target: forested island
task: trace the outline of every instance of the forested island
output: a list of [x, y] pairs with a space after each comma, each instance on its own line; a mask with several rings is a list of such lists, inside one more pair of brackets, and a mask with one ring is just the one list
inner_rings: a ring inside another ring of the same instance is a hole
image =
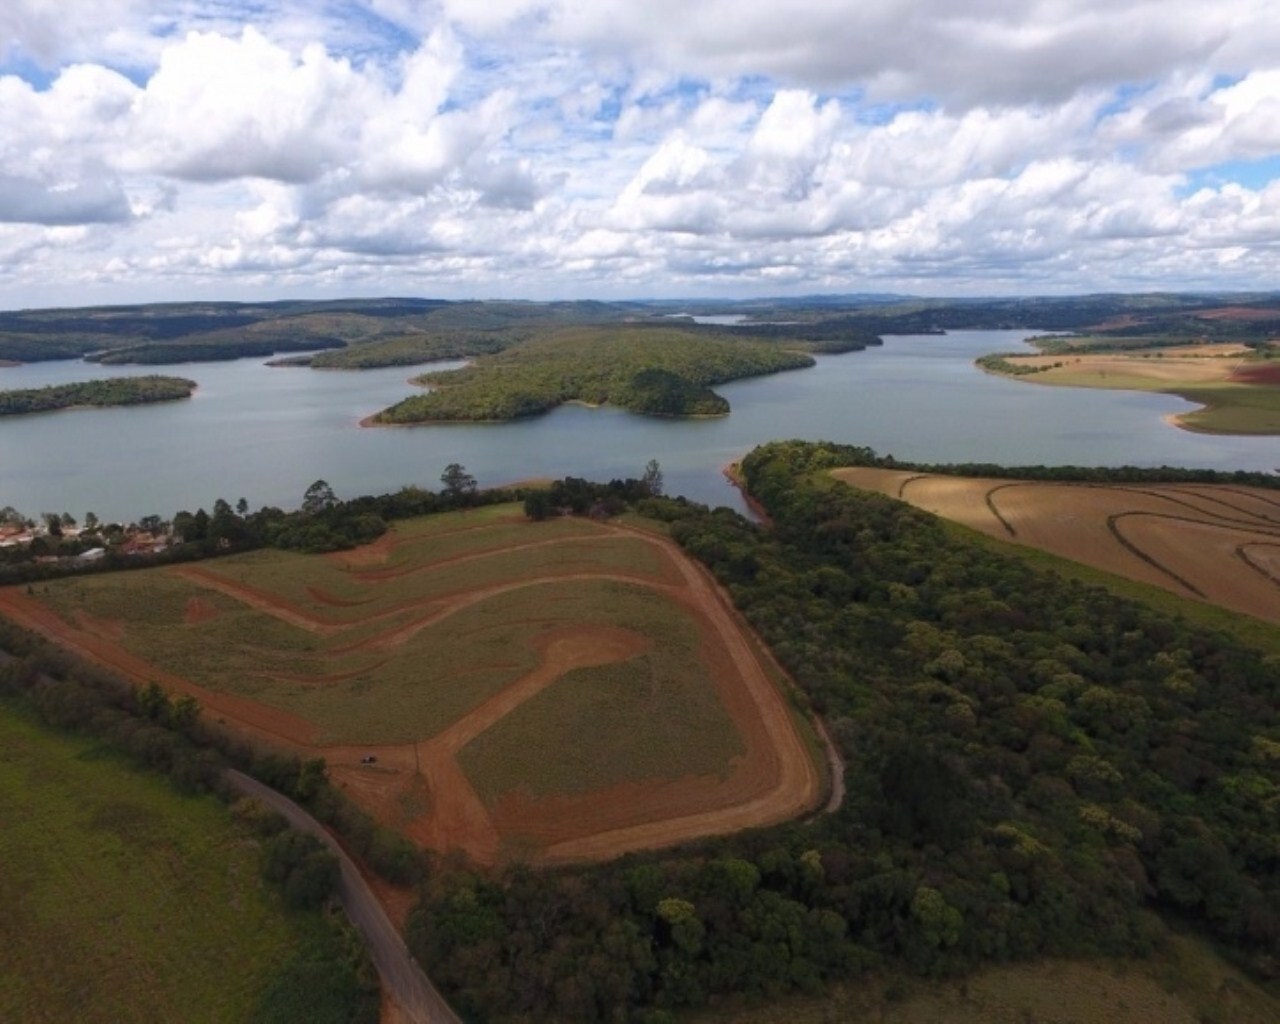
[[197, 387], [196, 382], [183, 378], [155, 375], [115, 378], [49, 386], [40, 388], [0, 391], [0, 416], [20, 415], [81, 407], [102, 407], [140, 405], [177, 400], [189, 397]]
[[434, 390], [407, 399], [367, 420], [369, 425], [392, 425], [446, 421], [501, 421], [536, 415], [573, 400], [594, 405], [611, 404], [638, 413], [663, 416], [714, 416], [728, 413], [728, 402], [711, 390], [710, 386], [741, 378], [813, 366], [813, 357], [775, 344], [708, 335], [672, 328], [620, 325], [603, 328], [570, 328], [523, 343], [496, 354], [479, 358], [468, 368], [425, 374], [413, 381]]

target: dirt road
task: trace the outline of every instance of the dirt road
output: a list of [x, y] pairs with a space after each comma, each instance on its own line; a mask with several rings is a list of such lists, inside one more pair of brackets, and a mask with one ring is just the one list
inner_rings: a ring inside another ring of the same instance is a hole
[[350, 858], [316, 819], [287, 797], [236, 770], [228, 770], [227, 778], [237, 790], [285, 816], [293, 827], [316, 836], [326, 843], [339, 860], [341, 868], [339, 895], [343, 909], [364, 938], [384, 989], [401, 1011], [400, 1019], [422, 1024], [461, 1024], [461, 1018], [454, 1013], [410, 955], [376, 897]]

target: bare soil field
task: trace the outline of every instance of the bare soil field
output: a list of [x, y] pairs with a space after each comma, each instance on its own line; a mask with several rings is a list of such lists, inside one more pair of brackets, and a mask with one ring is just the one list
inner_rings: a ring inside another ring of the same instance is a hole
[[1090, 351], [1085, 348], [1058, 354], [1001, 356], [1000, 363], [986, 367], [990, 373], [1010, 374], [1017, 380], [1047, 385], [1162, 392], [1175, 395], [1197, 404], [1197, 409], [1164, 417], [1170, 425], [1193, 432], [1272, 435], [1280, 434], [1280, 362], [1259, 357], [1243, 344], [1229, 342], [1124, 351]]
[[375, 816], [432, 849], [462, 851], [482, 865], [513, 859], [542, 862], [594, 859], [785, 820], [813, 809], [823, 797], [824, 783], [784, 696], [730, 604], [708, 576], [659, 531], [581, 520], [529, 523], [512, 506], [410, 521], [363, 549], [325, 557], [262, 551], [195, 565], [80, 578], [0, 591], [0, 613], [134, 680], [197, 696], [208, 715], [252, 737], [327, 760], [333, 780]]
[[1194, 598], [1280, 625], [1280, 493], [1244, 487], [1203, 485], [1103, 485], [967, 478], [867, 468], [835, 470], [834, 476], [850, 485], [892, 496], [997, 538], [1044, 550], [1133, 580], [1153, 584], [1184, 597]]
[[1161, 390], [1172, 384], [1213, 384], [1230, 380], [1251, 350], [1242, 345], [1230, 343], [1178, 347], [1166, 349], [1146, 349], [1139, 352], [1082, 352], [1056, 355], [1006, 356], [1008, 363], [1039, 370], [1025, 378], [1037, 383], [1112, 388]]

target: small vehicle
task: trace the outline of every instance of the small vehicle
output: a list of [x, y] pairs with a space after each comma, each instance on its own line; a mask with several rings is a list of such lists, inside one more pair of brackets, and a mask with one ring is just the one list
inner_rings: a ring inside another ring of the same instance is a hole
[[374, 764], [378, 761], [376, 755], [369, 754], [363, 756], [361, 759], [361, 764], [366, 765]]

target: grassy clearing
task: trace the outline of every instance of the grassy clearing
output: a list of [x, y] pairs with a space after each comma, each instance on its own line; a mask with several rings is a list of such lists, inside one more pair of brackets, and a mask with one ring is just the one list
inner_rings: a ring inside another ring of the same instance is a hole
[[1273, 435], [1280, 434], [1280, 388], [1269, 386], [1245, 385], [1225, 385], [1210, 388], [1178, 389], [1175, 393], [1191, 401], [1203, 404], [1206, 408], [1178, 417], [1178, 423], [1187, 429], [1204, 433]]
[[[345, 568], [339, 559], [265, 550], [201, 564], [199, 570], [276, 598], [337, 631], [315, 633], [166, 569], [76, 578], [42, 586], [37, 594], [70, 624], [94, 631], [156, 667], [215, 690], [251, 698], [315, 723], [320, 743], [398, 743], [431, 737], [540, 664], [539, 638], [548, 631], [576, 625], [625, 625], [665, 643], [682, 628], [678, 608], [664, 595], [633, 587], [613, 588], [604, 580], [555, 581], [568, 575], [621, 576], [676, 582], [663, 555], [641, 538], [610, 533], [593, 524], [560, 519], [538, 524], [506, 521], [515, 505], [398, 523], [401, 546], [394, 552], [404, 573], [387, 579], [361, 579], [359, 573], [386, 565]], [[657, 670], [665, 677], [660, 692], [677, 700], [687, 674], [669, 655]], [[187, 616], [193, 601], [208, 615]], [[500, 590], [467, 605], [472, 596], [487, 590]]]
[[1046, 961], [993, 967], [959, 981], [926, 981], [919, 979], [873, 977], [855, 985], [836, 986], [824, 997], [785, 1000], [761, 1007], [737, 1005], [686, 1017], [689, 1024], [839, 1024], [850, 1021], [876, 1021], [885, 1024], [1089, 1024], [1122, 1020], [1126, 1024], [1268, 1024], [1280, 1018], [1280, 998], [1246, 978], [1199, 941], [1174, 935], [1161, 952], [1148, 960]]
[[220, 611], [234, 611], [237, 605], [163, 569], [101, 574], [50, 581], [34, 585], [36, 596], [69, 622], [74, 620], [79, 613], [85, 613], [104, 622], [119, 622], [129, 626], [148, 624], [164, 629], [180, 628], [184, 623], [187, 605], [192, 598], [203, 598]]
[[180, 797], [160, 780], [143, 776], [96, 752], [91, 741], [53, 735], [0, 705], [0, 919], [0, 1020], [19, 1022], [248, 1021], [269, 983], [308, 936], [311, 922], [285, 916], [275, 896], [263, 889], [258, 877], [257, 846], [233, 825], [223, 807], [214, 800]]
[[647, 652], [625, 662], [571, 671], [498, 722], [461, 751], [459, 761], [483, 800], [490, 804], [517, 788], [539, 797], [555, 793], [583, 793], [627, 781], [728, 773], [730, 759], [744, 753], [741, 738], [719, 700], [699, 652], [698, 634], [679, 608], [648, 591], [611, 585], [609, 625], [625, 626], [659, 641]]

